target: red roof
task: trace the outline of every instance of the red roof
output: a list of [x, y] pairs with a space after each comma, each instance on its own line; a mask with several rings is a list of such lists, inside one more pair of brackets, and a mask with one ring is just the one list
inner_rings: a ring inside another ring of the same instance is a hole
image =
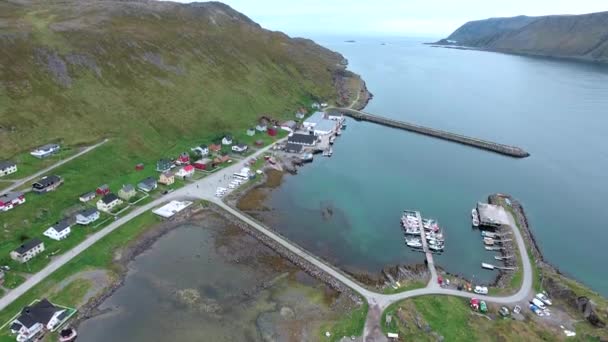
[[188, 172], [193, 171], [194, 171], [194, 166], [190, 165], [188, 165], [183, 168], [183, 169]]

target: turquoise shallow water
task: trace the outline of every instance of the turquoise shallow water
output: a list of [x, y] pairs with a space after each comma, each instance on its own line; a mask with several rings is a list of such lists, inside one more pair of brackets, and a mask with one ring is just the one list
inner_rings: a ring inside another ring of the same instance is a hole
[[[608, 144], [605, 139], [608, 126], [608, 67], [584, 63], [483, 52], [434, 48], [420, 44], [423, 40], [363, 38], [353, 45], [340, 39], [320, 37], [318, 42], [343, 54], [350, 62], [350, 69], [362, 75], [375, 97], [365, 110], [373, 113], [522, 147], [533, 156], [519, 160], [402, 131], [350, 120], [344, 135], [337, 141], [332, 159], [317, 158], [312, 165], [302, 168], [298, 176], [286, 178], [282, 186], [272, 194], [267, 203], [277, 212], [275, 228], [304, 246], [351, 271], [378, 272], [384, 264], [421, 262], [423, 256], [408, 251], [404, 246], [398, 222], [401, 211], [406, 208], [422, 210], [425, 216], [437, 218], [445, 229], [447, 240], [447, 251], [436, 259], [438, 264], [453, 272], [489, 282], [494, 274], [480, 269], [480, 262], [492, 260], [492, 255], [483, 250], [478, 233], [470, 228], [470, 208], [496, 191], [512, 194], [522, 202], [545, 257], [562, 271], [589, 285], [604, 295], [608, 295], [608, 278], [605, 274], [608, 211], [604, 207], [608, 186], [605, 174], [608, 169]], [[321, 207], [333, 207], [333, 217], [322, 218]]]

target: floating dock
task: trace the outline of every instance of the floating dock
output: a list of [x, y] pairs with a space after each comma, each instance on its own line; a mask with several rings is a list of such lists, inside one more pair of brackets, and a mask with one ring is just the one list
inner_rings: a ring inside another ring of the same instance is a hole
[[531, 155], [521, 148], [466, 136], [441, 130], [431, 128], [401, 121], [387, 118], [359, 111], [351, 109], [341, 108], [336, 109], [346, 115], [358, 120], [363, 120], [379, 124], [390, 127], [397, 128], [425, 135], [481, 149], [516, 158], [524, 158]]

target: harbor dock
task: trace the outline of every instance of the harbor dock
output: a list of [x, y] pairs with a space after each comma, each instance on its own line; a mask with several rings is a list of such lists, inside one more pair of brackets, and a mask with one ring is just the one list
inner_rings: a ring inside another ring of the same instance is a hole
[[346, 115], [358, 120], [363, 120], [379, 124], [386, 126], [405, 130], [437, 138], [481, 149], [516, 158], [525, 158], [531, 155], [521, 148], [514, 146], [502, 144], [441, 130], [418, 125], [398, 120], [391, 119], [356, 110], [345, 108], [335, 108], [331, 110], [336, 110]]

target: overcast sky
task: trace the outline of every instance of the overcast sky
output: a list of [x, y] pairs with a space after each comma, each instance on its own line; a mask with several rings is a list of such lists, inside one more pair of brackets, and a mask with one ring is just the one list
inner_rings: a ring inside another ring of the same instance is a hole
[[[575, 14], [608, 11], [608, 0], [433, 0], [303, 0], [299, 1], [287, 0], [224, 0], [228, 5], [245, 14], [266, 28], [283, 31], [291, 35], [346, 34], [381, 34], [438, 37], [444, 37], [467, 21], [492, 17], [500, 17], [520, 15]], [[187, 0], [178, 0], [182, 2], [191, 2]]]

